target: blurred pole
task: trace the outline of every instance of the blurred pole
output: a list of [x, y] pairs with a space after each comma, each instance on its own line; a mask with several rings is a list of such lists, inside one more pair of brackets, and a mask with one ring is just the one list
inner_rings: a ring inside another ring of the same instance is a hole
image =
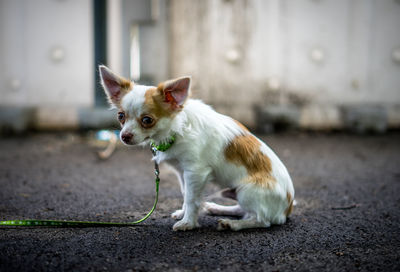
[[99, 64], [107, 65], [107, 0], [93, 0], [94, 20], [94, 58], [95, 62], [94, 64], [96, 68], [95, 71], [95, 107], [103, 107], [107, 105], [103, 90], [100, 84], [100, 80], [98, 70], [97, 68]]

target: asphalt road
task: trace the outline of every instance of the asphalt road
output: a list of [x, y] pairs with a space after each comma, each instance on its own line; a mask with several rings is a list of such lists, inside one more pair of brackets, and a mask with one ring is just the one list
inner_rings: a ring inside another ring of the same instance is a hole
[[[274, 149], [286, 165], [292, 177], [296, 191], [297, 206], [286, 224], [263, 230], [259, 229], [236, 232], [216, 230], [218, 218], [206, 215], [201, 216], [202, 228], [188, 232], [172, 232], [173, 221], [169, 214], [180, 207], [182, 201], [177, 181], [167, 169], [161, 168], [161, 181], [159, 205], [156, 211], [147, 222], [134, 227], [112, 228], [28, 228], [0, 227], [0, 271], [215, 271], [400, 271], [400, 133], [392, 133], [387, 135], [362, 137], [340, 134], [281, 134], [261, 137]], [[98, 220], [123, 222], [137, 219], [144, 215], [152, 206], [154, 191], [153, 167], [149, 150], [120, 146], [109, 160], [101, 161], [96, 157], [96, 148], [88, 136], [69, 134], [34, 134], [0, 140], [0, 220], [33, 218], [40, 219]], [[217, 189], [209, 185], [206, 192], [211, 193]]]

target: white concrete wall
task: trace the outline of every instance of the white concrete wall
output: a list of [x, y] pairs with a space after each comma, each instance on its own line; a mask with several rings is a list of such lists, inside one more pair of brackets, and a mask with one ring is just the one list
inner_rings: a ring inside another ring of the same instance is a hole
[[[66, 1], [54, 0], [0, 0], [0, 106], [12, 106], [48, 108], [88, 107], [93, 105], [94, 101], [93, 33], [92, 18], [92, 0], [70, 0]], [[64, 110], [63, 114], [69, 113]]]
[[[339, 128], [344, 126], [342, 107], [363, 106], [383, 107], [387, 115], [389, 126], [400, 127], [400, 1], [396, 0], [198, 0], [151, 0], [150, 8], [158, 11], [157, 19], [139, 20], [141, 35], [141, 62], [143, 73], [156, 81], [161, 81], [169, 77], [192, 75], [194, 95], [213, 105], [217, 110], [233, 116], [251, 126], [256, 126], [255, 106], [267, 108], [275, 105], [277, 110], [294, 107], [300, 126], [311, 128]], [[78, 124], [79, 114], [76, 109], [94, 107], [94, 80], [93, 9], [91, 0], [0, 0], [0, 107], [38, 107], [37, 118], [45, 127], [60, 123], [74, 125]], [[129, 22], [123, 15], [128, 2], [130, 9], [136, 8], [133, 4], [124, 0], [108, 0], [108, 63], [126, 77], [129, 73], [124, 64], [131, 57], [124, 50], [124, 38], [129, 37], [122, 29], [129, 29]], [[142, 6], [148, 2], [138, 1]]]
[[299, 108], [299, 121], [301, 126], [315, 128], [337, 128], [343, 125], [341, 107], [351, 105], [377, 105], [385, 107], [388, 112], [389, 124], [398, 127], [400, 114], [400, 1], [388, 0], [295, 0], [208, 0], [200, 1], [172, 0], [170, 9], [171, 27], [171, 76], [193, 74], [195, 95], [214, 105], [219, 110], [251, 125], [255, 125], [254, 105], [264, 106], [273, 105], [289, 106], [293, 105]]

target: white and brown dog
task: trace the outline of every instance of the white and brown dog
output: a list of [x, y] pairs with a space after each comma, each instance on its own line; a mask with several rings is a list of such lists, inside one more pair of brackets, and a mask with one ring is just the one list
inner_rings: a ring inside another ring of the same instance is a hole
[[198, 221], [199, 210], [202, 204], [202, 192], [207, 182], [213, 182], [227, 189], [222, 194], [237, 199], [238, 204], [233, 206], [224, 206], [208, 202], [204, 203], [205, 210], [211, 214], [219, 215], [242, 216], [240, 220], [220, 219], [218, 229], [226, 229], [239, 230], [249, 228], [265, 228], [273, 224], [284, 224], [293, 207], [294, 191], [291, 179], [285, 166], [271, 149], [247, 130], [243, 125], [229, 117], [218, 113], [201, 101], [190, 98], [191, 77], [183, 77], [161, 83], [156, 87], [138, 85], [115, 74], [105, 66], [100, 66], [101, 81], [111, 105], [119, 109], [118, 118], [122, 126], [120, 137], [122, 142], [128, 145], [168, 142], [173, 135], [176, 141], [166, 152], [159, 152], [154, 159], [158, 162], [167, 162], [177, 170], [184, 199], [182, 209], [173, 213], [171, 217], [180, 220], [173, 225], [173, 230], [190, 230], [199, 226]]

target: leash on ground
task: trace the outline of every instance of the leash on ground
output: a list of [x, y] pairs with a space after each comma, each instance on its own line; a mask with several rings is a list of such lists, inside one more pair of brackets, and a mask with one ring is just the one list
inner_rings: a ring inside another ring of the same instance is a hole
[[[152, 208], [142, 219], [132, 222], [123, 223], [111, 222], [82, 221], [51, 220], [37, 220], [33, 219], [25, 220], [14, 220], [0, 221], [0, 226], [10, 226], [33, 227], [39, 226], [52, 227], [123, 227], [135, 225], [140, 223], [146, 220], [153, 213], [156, 208], [158, 202], [159, 188], [159, 184], [160, 180], [159, 175], [160, 173], [158, 164], [156, 160], [154, 163], [155, 183], [156, 191], [155, 200]], [[151, 149], [153, 156], [156, 156], [158, 150], [159, 151], [163, 152], [171, 147], [175, 140], [175, 136], [172, 136], [167, 143], [163, 143], [157, 146], [153, 141], [151, 144]]]

